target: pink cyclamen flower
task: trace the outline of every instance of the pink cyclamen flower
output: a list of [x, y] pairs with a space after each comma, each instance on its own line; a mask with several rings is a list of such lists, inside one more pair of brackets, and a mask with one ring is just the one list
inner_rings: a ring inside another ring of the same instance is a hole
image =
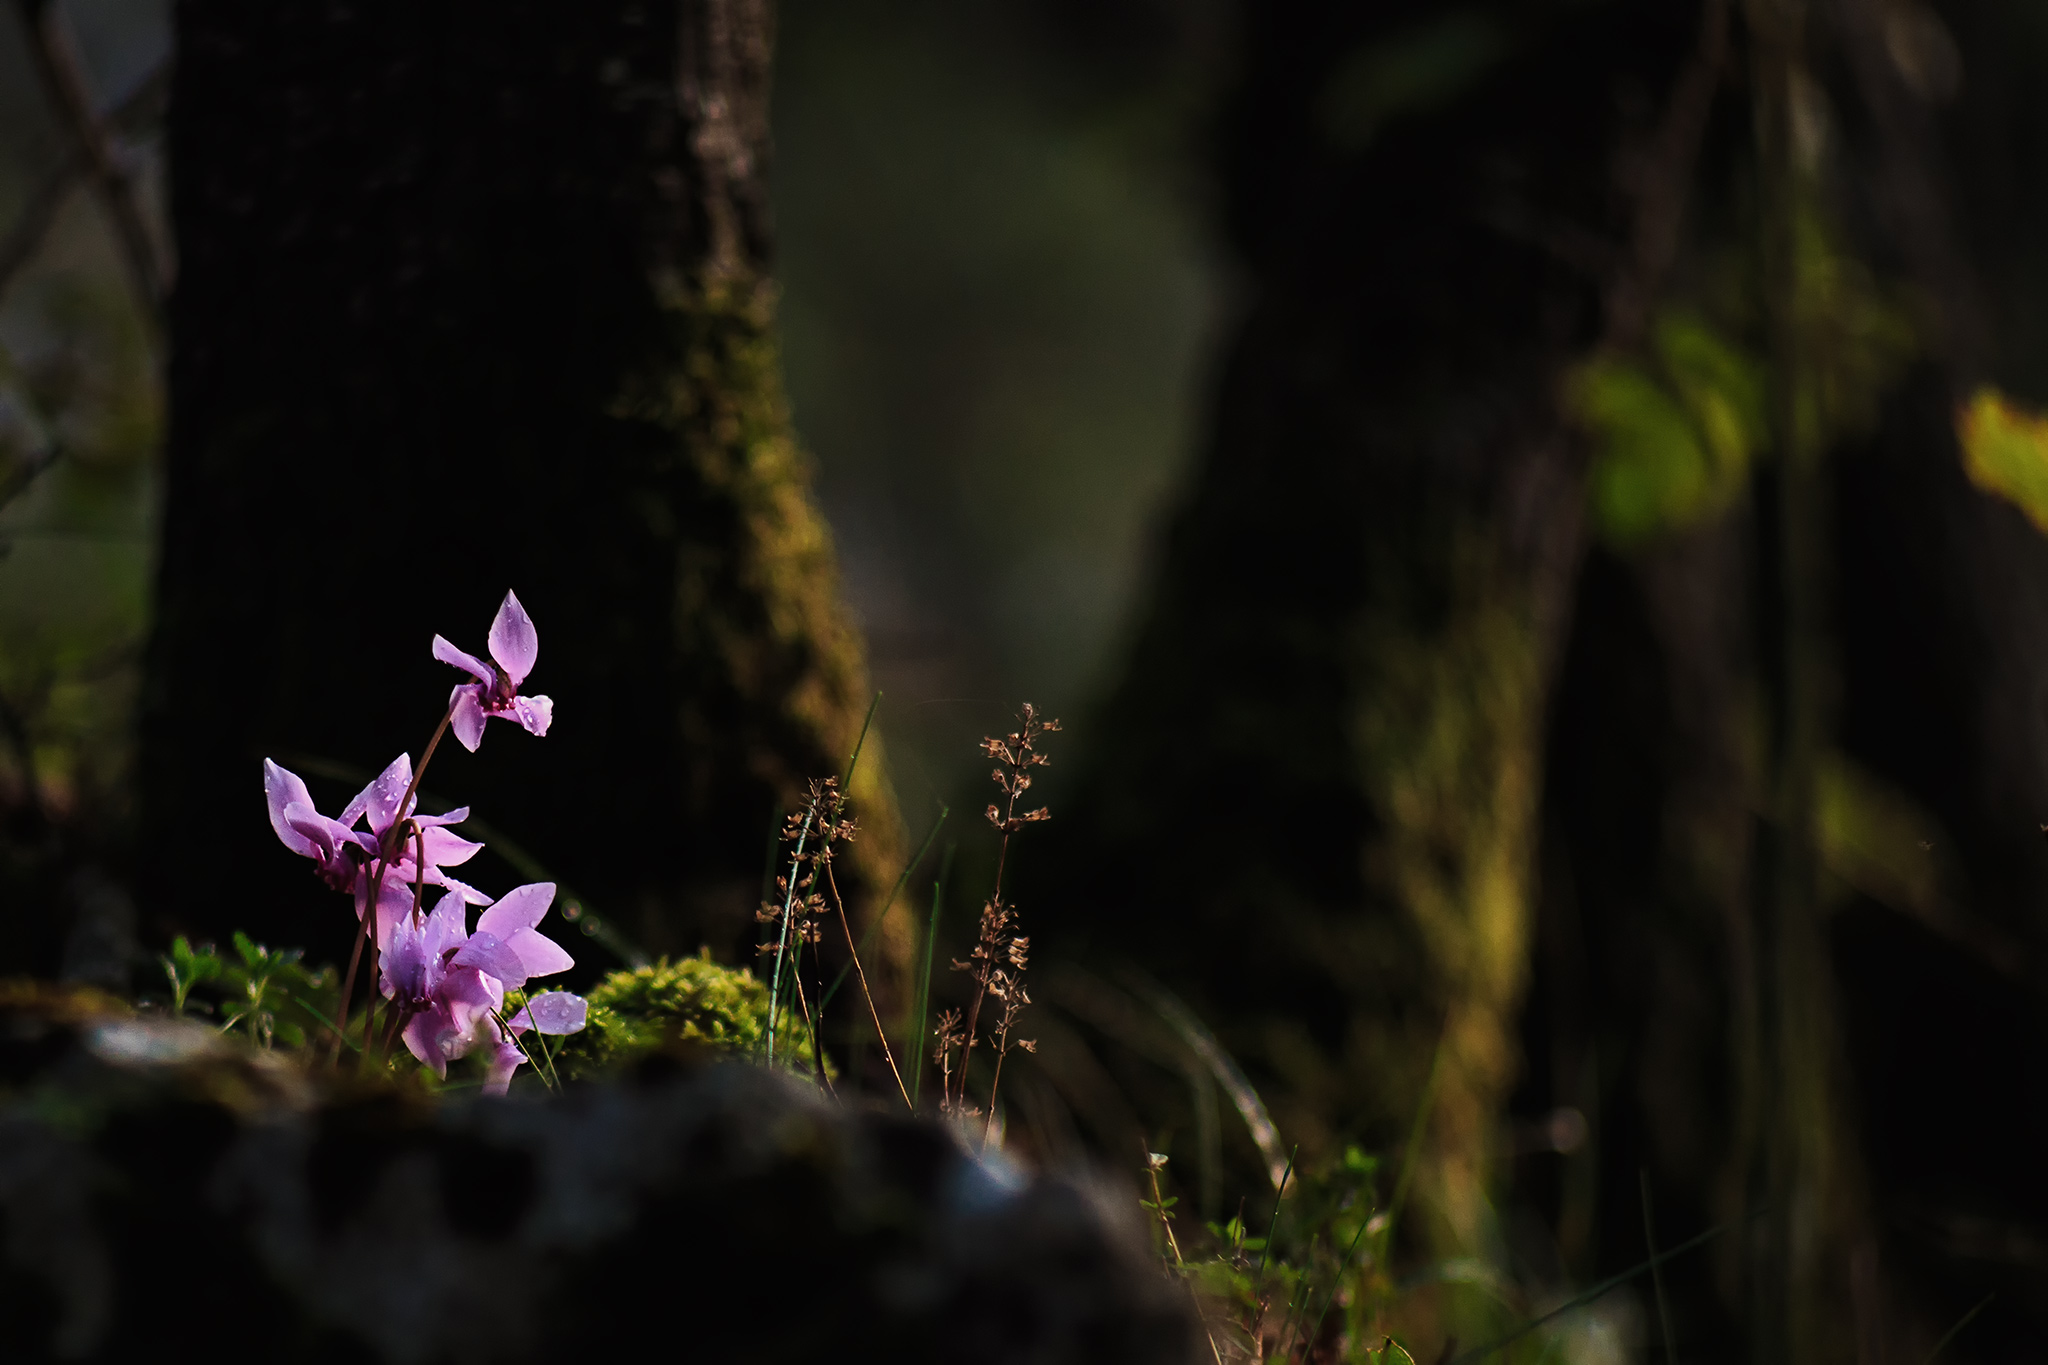
[[[315, 860], [320, 877], [332, 888], [354, 894], [358, 919], [364, 914], [372, 884], [376, 882], [384, 841], [399, 817], [398, 806], [413, 777], [408, 755], [401, 755], [350, 801], [337, 819], [319, 813], [301, 777], [265, 759], [265, 792], [273, 830], [289, 850]], [[412, 906], [411, 884], [423, 880], [418, 867], [419, 837], [425, 840], [425, 883], [458, 891], [469, 904], [489, 904], [492, 898], [446, 874], [442, 868], [464, 864], [484, 846], [462, 838], [444, 827], [469, 818], [467, 806], [436, 816], [418, 816], [416, 799], [409, 809], [411, 822], [420, 827], [419, 836], [408, 836], [384, 872], [379, 892], [378, 947], [384, 950], [393, 923]], [[367, 833], [354, 827], [365, 819], [369, 826]]]
[[428, 916], [416, 918], [408, 912], [394, 925], [383, 960], [381, 992], [407, 1014], [403, 1035], [408, 1051], [444, 1079], [448, 1061], [466, 1055], [486, 1040], [486, 1027], [503, 1004], [503, 986], [476, 969], [453, 967], [451, 960], [465, 941], [465, 904], [458, 894], [446, 893]]
[[583, 1026], [587, 1006], [580, 998], [560, 991], [541, 994], [508, 1025], [500, 1019], [507, 981], [478, 964], [478, 959], [506, 968], [520, 980], [565, 969], [573, 960], [530, 927], [552, 902], [553, 886], [520, 887], [498, 903], [513, 907], [498, 927], [508, 935], [464, 934], [465, 906], [458, 893], [446, 893], [428, 916], [405, 915], [394, 928], [382, 978], [382, 992], [407, 1012], [403, 1036], [413, 1056], [445, 1079], [447, 1062], [487, 1047], [485, 1093], [505, 1094], [515, 1069], [526, 1057], [514, 1038], [529, 1028], [552, 1034], [575, 1032]]
[[479, 681], [457, 686], [450, 695], [451, 727], [459, 741], [472, 752], [478, 749], [486, 721], [493, 716], [513, 719], [535, 736], [545, 736], [551, 722], [552, 700], [545, 696], [520, 697], [518, 690], [535, 665], [538, 647], [535, 627], [513, 592], [508, 591], [487, 634], [491, 664], [458, 649], [437, 633], [431, 648], [435, 659], [468, 671]]
[[531, 997], [526, 1005], [507, 1022], [511, 1036], [501, 1037], [487, 1065], [486, 1093], [504, 1094], [509, 1087], [510, 1079], [518, 1066], [528, 1059], [516, 1040], [516, 1036], [529, 1030], [548, 1035], [566, 1035], [581, 1031], [586, 1026], [588, 1005], [583, 998], [567, 992], [551, 991]]
[[453, 959], [456, 965], [478, 967], [511, 989], [523, 987], [528, 978], [555, 974], [574, 966], [574, 959], [558, 945], [538, 932], [536, 926], [552, 904], [557, 889], [553, 883], [528, 884], [509, 891], [481, 916], [476, 929]]

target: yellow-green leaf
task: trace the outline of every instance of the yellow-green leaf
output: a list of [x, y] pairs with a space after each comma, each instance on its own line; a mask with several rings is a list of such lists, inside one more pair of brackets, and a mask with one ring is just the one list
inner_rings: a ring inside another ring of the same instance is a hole
[[1973, 485], [2013, 503], [2042, 530], [2048, 533], [2048, 419], [2019, 405], [1994, 388], [1985, 385], [1957, 412], [1957, 434], [1965, 470]]

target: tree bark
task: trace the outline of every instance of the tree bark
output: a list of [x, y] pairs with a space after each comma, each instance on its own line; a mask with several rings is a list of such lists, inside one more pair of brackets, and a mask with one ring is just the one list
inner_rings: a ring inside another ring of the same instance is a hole
[[[1221, 124], [1226, 219], [1251, 297], [1225, 363], [1210, 445], [1173, 532], [1132, 661], [1093, 731], [1096, 747], [1064, 838], [1073, 886], [1086, 887], [1051, 945], [1142, 962], [1190, 993], [1251, 1071], [1305, 1158], [1355, 1136], [1398, 1155], [1441, 1050], [1423, 1165], [1406, 1216], [1434, 1255], [1468, 1254], [1490, 1237], [1487, 1201], [1526, 971], [1544, 713], [1582, 543], [1581, 454], [1559, 406], [1564, 374], [1614, 327], [1610, 306], [1638, 218], [1615, 176], [1616, 154], [1643, 137], [1696, 45], [1697, 12], [1647, 5], [1486, 17], [1418, 5], [1387, 13], [1319, 3], [1244, 6], [1243, 81]], [[1424, 71], [1420, 93], [1387, 72]]]
[[[574, 7], [479, 5], [274, 6], [233, 0], [181, 3], [169, 143], [181, 276], [171, 307], [170, 434], [158, 610], [141, 725], [148, 904], [158, 927], [339, 950], [349, 918], [268, 833], [259, 797], [262, 757], [305, 768], [335, 804], [403, 749], [418, 755], [458, 677], [428, 656], [436, 631], [475, 652], [502, 593], [514, 588], [537, 622], [542, 646], [531, 688], [555, 697], [558, 721], [544, 741], [495, 725], [475, 757], [445, 743], [424, 786], [429, 796], [464, 802], [646, 950], [750, 953], [769, 822], [809, 779], [843, 771], [867, 704], [863, 649], [838, 599], [832, 548], [789, 425], [777, 356], [766, 185], [772, 12], [767, 0], [659, 0]], [[861, 898], [893, 878], [901, 842], [873, 737], [854, 784], [866, 830], [851, 858]]]

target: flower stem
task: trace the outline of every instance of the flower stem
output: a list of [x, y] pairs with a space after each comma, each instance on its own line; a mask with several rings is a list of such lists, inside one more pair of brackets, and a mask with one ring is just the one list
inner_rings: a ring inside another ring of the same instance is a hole
[[[381, 840], [377, 865], [362, 919], [361, 931], [355, 942], [343, 983], [337, 1011], [335, 1059], [338, 1063], [348, 1021], [351, 996], [365, 943], [370, 944], [372, 997], [366, 1009], [364, 1053], [367, 1057], [370, 1038], [368, 1016], [374, 1013], [377, 954], [372, 926], [377, 912], [386, 866], [395, 854], [394, 833], [402, 840], [405, 816], [415, 796], [424, 773], [452, 720], [453, 708], [452, 702], [433, 734], [418, 766], [394, 813], [394, 818]], [[424, 862], [417, 871], [424, 875]]]

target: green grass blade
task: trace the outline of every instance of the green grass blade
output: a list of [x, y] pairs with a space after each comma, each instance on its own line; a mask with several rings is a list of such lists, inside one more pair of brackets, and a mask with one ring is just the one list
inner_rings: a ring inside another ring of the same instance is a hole
[[1647, 1169], [1639, 1169], [1646, 1252], [1652, 1259], [1652, 1273], [1655, 1298], [1667, 1365], [1676, 1365], [1676, 1342], [1660, 1263], [1655, 1260], [1657, 1253], [1654, 1233], [1650, 1186]]
[[873, 719], [883, 694], [878, 690], [875, 694], [866, 715], [854, 749], [850, 757], [840, 784], [840, 791], [843, 797], [850, 796], [850, 782], [862, 751]]
[[1931, 1365], [1951, 1341], [1992, 1302], [1996, 1294], [1988, 1294], [1973, 1307], [1939, 1339], [1922, 1364]]
[[[1597, 1284], [1558, 1307], [1489, 1344], [1466, 1352], [1454, 1358], [1448, 1365], [1470, 1365], [1496, 1353], [1559, 1317], [1592, 1303], [1617, 1287], [1665, 1262], [1707, 1243], [1727, 1231], [1730, 1225], [1724, 1224], [1708, 1230], [1665, 1252], [1652, 1257], [1632, 1268]], [[1751, 1214], [1751, 1219], [1759, 1215], [1759, 1211]]]
[[923, 950], [916, 1009], [916, 1034], [911, 1097], [914, 1111], [919, 1100], [929, 1022], [930, 989], [936, 938], [941, 916], [944, 887], [948, 879], [957, 844], [950, 842], [943, 857], [940, 873], [934, 882], [932, 905]]

